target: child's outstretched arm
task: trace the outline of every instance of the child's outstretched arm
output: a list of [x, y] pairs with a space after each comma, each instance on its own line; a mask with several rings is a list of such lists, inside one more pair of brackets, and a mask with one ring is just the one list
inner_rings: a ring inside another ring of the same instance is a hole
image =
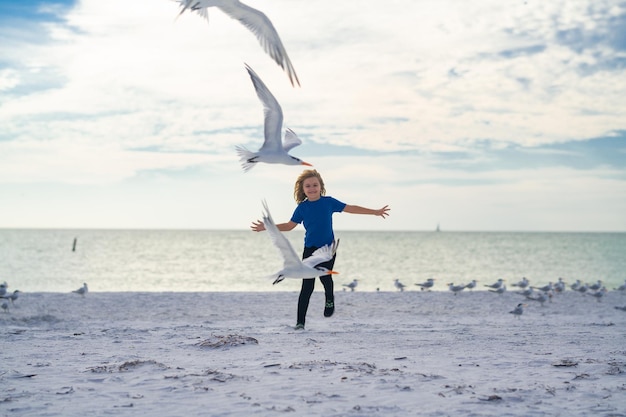
[[390, 208], [386, 205], [379, 209], [371, 209], [363, 207], [356, 205], [346, 205], [343, 212], [354, 214], [359, 214], [374, 215], [379, 216], [383, 218], [389, 216], [389, 212]]
[[[290, 221], [289, 221], [285, 223], [276, 224], [278, 230], [283, 231], [289, 231], [296, 227], [297, 223]], [[260, 220], [256, 220], [258, 221], [254, 221], [250, 227], [252, 231], [259, 232], [266, 230], [264, 223]]]

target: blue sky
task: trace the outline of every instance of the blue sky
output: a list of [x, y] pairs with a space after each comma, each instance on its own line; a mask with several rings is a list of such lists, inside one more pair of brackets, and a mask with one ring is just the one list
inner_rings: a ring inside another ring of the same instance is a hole
[[233, 148], [241, 144], [256, 150], [262, 142], [262, 109], [243, 64], [248, 63], [266, 83], [283, 107], [285, 121], [305, 142], [290, 152], [315, 166], [325, 178], [328, 194], [348, 203], [371, 207], [392, 206], [389, 219], [343, 214], [334, 216], [336, 229], [399, 230], [433, 230], [439, 222], [443, 230], [626, 231], [626, 77], [626, 1], [465, 1], [461, 0], [308, 2], [297, 0], [251, 0], [246, 3], [265, 12], [277, 28], [302, 84], [294, 89], [281, 69], [264, 53], [252, 33], [217, 9], [209, 9], [210, 23], [191, 13], [178, 17], [178, 4], [168, 0], [101, 1], [11, 2], [0, 0], [0, 227], [153, 228], [246, 229], [261, 213], [261, 199], [267, 199], [276, 221], [287, 221], [293, 210], [292, 186], [301, 168], [263, 164], [244, 174]]

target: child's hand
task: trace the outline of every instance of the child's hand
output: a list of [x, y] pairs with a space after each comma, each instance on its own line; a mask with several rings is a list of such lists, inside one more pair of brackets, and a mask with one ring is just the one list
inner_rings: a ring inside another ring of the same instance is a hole
[[255, 221], [255, 223], [254, 221], [250, 227], [252, 231], [258, 232], [266, 230], [263, 222], [259, 220]]
[[390, 209], [387, 205], [382, 208], [378, 210], [377, 211], [377, 216], [382, 216], [380, 217], [384, 218], [390, 215], [389, 214], [388, 212]]

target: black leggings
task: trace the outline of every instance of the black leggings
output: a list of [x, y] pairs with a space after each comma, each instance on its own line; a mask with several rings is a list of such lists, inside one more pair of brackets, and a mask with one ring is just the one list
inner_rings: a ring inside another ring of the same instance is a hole
[[[308, 279], [303, 279], [298, 302], [297, 323], [305, 324], [306, 315], [310, 299], [315, 287], [315, 278], [310, 278]], [[334, 301], [334, 286], [331, 274], [319, 277], [324, 287], [326, 302]], [[305, 247], [304, 249], [302, 258], [305, 259], [318, 249], [317, 247]], [[319, 265], [331, 270], [334, 265], [336, 257], [336, 253], [332, 259]]]

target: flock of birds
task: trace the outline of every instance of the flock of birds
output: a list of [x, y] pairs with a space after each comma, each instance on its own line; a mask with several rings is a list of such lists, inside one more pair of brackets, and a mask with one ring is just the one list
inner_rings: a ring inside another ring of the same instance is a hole
[[[283, 269], [270, 276], [275, 284], [286, 278], [312, 278], [321, 275], [338, 273], [315, 265], [325, 262], [333, 257], [338, 245], [339, 239], [331, 246], [326, 246], [317, 250], [314, 254], [305, 260], [301, 260], [290, 243], [277, 228], [270, 214], [266, 204], [264, 202], [266, 228], [277, 246], [285, 256]], [[551, 302], [554, 295], [565, 291], [567, 286], [561, 277], [555, 284], [551, 282], [541, 287], [531, 286], [529, 280], [524, 277], [518, 282], [511, 285], [520, 289], [515, 293], [525, 296], [527, 300], [536, 301], [543, 306], [546, 301]], [[608, 291], [601, 280], [591, 284], [587, 284], [578, 280], [569, 286], [571, 290], [584, 294], [590, 294], [599, 302]], [[7, 292], [8, 286], [6, 281], [0, 284], [0, 299], [9, 300], [12, 306], [18, 298], [21, 291], [15, 290], [11, 293]], [[488, 291], [501, 294], [506, 291], [505, 279], [499, 279], [492, 284], [486, 284]], [[461, 285], [448, 284], [449, 291], [454, 291], [454, 295], [466, 288], [472, 289], [476, 287], [477, 281], [473, 280], [469, 284]], [[436, 280], [429, 277], [425, 282], [414, 284], [422, 290], [430, 291]], [[508, 312], [519, 318], [528, 304], [518, 303], [514, 309]], [[72, 292], [84, 297], [88, 292], [88, 284], [84, 282], [82, 286]], [[358, 286], [359, 279], [353, 279], [351, 283], [341, 285], [352, 291]], [[407, 286], [395, 278], [394, 285], [399, 291], [403, 292]], [[5, 313], [9, 312], [9, 301], [4, 301], [0, 306]], [[626, 293], [626, 279], [625, 282], [614, 290]], [[615, 309], [626, 311], [626, 306], [615, 306]]]
[[[526, 277], [522, 277], [522, 279], [511, 285], [519, 290], [514, 293], [524, 296], [528, 301], [537, 301], [543, 306], [546, 301], [551, 302], [555, 295], [563, 292], [567, 289], [567, 285], [561, 277], [555, 283], [551, 282], [543, 286], [532, 286]], [[601, 280], [590, 284], [584, 283], [580, 280], [576, 280], [576, 282], [570, 285], [570, 289], [577, 292], [592, 295], [599, 303], [608, 291]], [[473, 280], [469, 283], [456, 285], [453, 283], [448, 283], [448, 290], [453, 292], [455, 296], [460, 292], [466, 289], [472, 290], [477, 287], [477, 280]], [[483, 285], [491, 292], [502, 294], [507, 290], [504, 279], [499, 279], [493, 283]], [[428, 278], [426, 281], [414, 284], [420, 287], [421, 291], [430, 291], [435, 285], [435, 278]], [[518, 303], [514, 309], [509, 312], [519, 318], [523, 314], [524, 308], [528, 305], [524, 303]], [[394, 279], [394, 286], [399, 292], [404, 292], [407, 286], [398, 279]], [[358, 279], [354, 279], [351, 283], [345, 284], [341, 284], [348, 289], [354, 291], [358, 284]], [[626, 293], [626, 279], [625, 282], [614, 290]], [[615, 306], [616, 309], [626, 311], [626, 306]]]

